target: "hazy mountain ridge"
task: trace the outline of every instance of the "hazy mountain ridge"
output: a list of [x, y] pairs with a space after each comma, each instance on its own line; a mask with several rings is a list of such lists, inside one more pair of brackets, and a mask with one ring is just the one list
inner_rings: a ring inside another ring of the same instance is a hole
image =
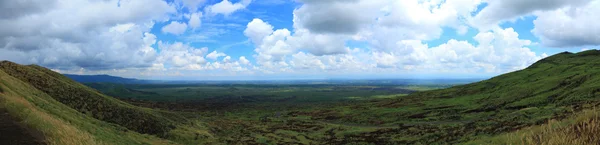
[[461, 79], [402, 79], [398, 78], [392, 79], [318, 79], [296, 80], [292, 79], [288, 80], [148, 80], [127, 78], [108, 75], [86, 75], [64, 74], [62, 75], [81, 83], [104, 83], [127, 84], [180, 84], [221, 84], [225, 85], [234, 84], [251, 84], [274, 85], [314, 85], [325, 84], [348, 85], [449, 85], [457, 85], [470, 83], [479, 81], [484, 79], [478, 78], [473, 78], [469, 79], [465, 78]]
[[85, 75], [67, 74], [63, 74], [64, 76], [69, 77], [69, 78], [81, 83], [114, 83], [131, 84], [148, 83], [151, 81], [145, 80], [133, 79], [107, 75]]

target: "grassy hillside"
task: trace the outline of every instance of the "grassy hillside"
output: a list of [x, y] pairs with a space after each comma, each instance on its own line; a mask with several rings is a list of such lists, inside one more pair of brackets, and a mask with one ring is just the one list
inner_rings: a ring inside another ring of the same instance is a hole
[[598, 144], [600, 141], [600, 110], [594, 109], [589, 109], [573, 115], [566, 119], [560, 121], [552, 120], [545, 124], [527, 127], [517, 131], [499, 135], [490, 137], [486, 137], [464, 143], [465, 144], [475, 145], [486, 144], [554, 144], [558, 145], [567, 144], [578, 145], [591, 144]]
[[591, 50], [575, 54], [571, 53], [561, 53], [541, 60], [526, 69], [505, 74], [480, 82], [438, 90], [419, 92], [393, 100], [385, 100], [369, 103], [337, 107], [321, 110], [305, 111], [294, 113], [294, 115], [304, 115], [328, 122], [350, 124], [387, 126], [398, 126], [398, 128], [390, 129], [385, 129], [369, 132], [369, 136], [362, 137], [366, 133], [360, 133], [339, 135], [332, 143], [340, 143], [366, 140], [370, 142], [431, 143], [439, 143], [443, 142], [458, 143], [518, 130], [531, 125], [541, 125], [552, 119], [560, 119], [568, 117], [575, 112], [598, 105], [600, 101], [600, 51]]
[[84, 114], [90, 115], [97, 119], [116, 124], [138, 132], [156, 135], [164, 137], [169, 131], [175, 127], [172, 121], [163, 116], [159, 113], [133, 106], [104, 95], [90, 88], [73, 81], [64, 76], [45, 68], [33, 65], [31, 66], [24, 66], [5, 61], [0, 64], [0, 68], [7, 74], [31, 85], [37, 89], [47, 94], [56, 100]]
[[9, 75], [0, 69], [0, 87], [2, 91], [0, 91], [0, 109], [5, 109], [12, 116], [19, 119], [18, 121], [29, 128], [41, 132], [45, 138], [45, 142], [49, 144], [173, 144], [169, 141], [147, 135], [143, 135], [135, 132], [127, 131], [127, 129], [117, 125], [104, 122], [87, 115], [83, 114], [76, 110], [55, 100], [53, 97], [18, 79]]
[[0, 86], [0, 96], [3, 101], [1, 106], [18, 118], [24, 119], [24, 123], [36, 130], [41, 130], [47, 138], [48, 142], [52, 144], [154, 144], [172, 143], [166, 139], [183, 143], [195, 143], [211, 141], [210, 139], [198, 140], [191, 140], [201, 135], [211, 137], [206, 131], [197, 128], [202, 128], [197, 122], [189, 120], [176, 113], [134, 106], [111, 97], [102, 94], [93, 89], [78, 83], [62, 75], [45, 68], [34, 65], [25, 66], [3, 60], [0, 64], [0, 75], [2, 84]]

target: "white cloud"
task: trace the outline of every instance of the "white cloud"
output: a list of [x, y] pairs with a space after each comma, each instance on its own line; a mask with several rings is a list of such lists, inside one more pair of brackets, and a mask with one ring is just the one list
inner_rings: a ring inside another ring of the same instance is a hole
[[67, 35], [60, 37], [47, 34], [17, 35], [10, 35], [0, 39], [0, 43], [3, 43], [1, 49], [0, 58], [18, 62], [19, 63], [33, 63], [54, 68], [66, 69], [77, 68], [84, 68], [92, 70], [119, 68], [137, 68], [150, 66], [155, 57], [156, 53], [151, 46], [156, 42], [156, 38], [152, 33], [147, 33], [150, 28], [146, 26], [130, 23], [119, 24], [106, 28], [102, 27], [96, 28], [104, 31], [89, 31], [78, 29], [72, 29], [76, 33], [89, 33], [90, 35], [80, 38], [72, 38]]
[[290, 30], [284, 29], [279, 29], [275, 31], [272, 30], [273, 27], [269, 24], [259, 19], [255, 19], [248, 23], [247, 27], [244, 32], [245, 35], [250, 38], [255, 45], [256, 46], [255, 51], [257, 54], [255, 56], [258, 64], [269, 65], [273, 64], [270, 62], [276, 62], [283, 61], [286, 55], [292, 54], [297, 50], [289, 44], [288, 40], [291, 34]]
[[[28, 50], [33, 50], [40, 51], [44, 49], [65, 49], [61, 47], [69, 47], [71, 52], [78, 51], [83, 54], [93, 54], [93, 52], [86, 52], [97, 46], [107, 44], [96, 44], [106, 42], [125, 43], [131, 39], [127, 39], [119, 40], [111, 37], [121, 37], [116, 33], [110, 37], [109, 30], [115, 26], [124, 26], [133, 27], [132, 24], [136, 24], [135, 32], [141, 33], [134, 38], [138, 38], [151, 27], [155, 21], [163, 21], [168, 19], [168, 15], [176, 12], [174, 7], [161, 0], [137, 1], [122, 1], [118, 7], [118, 0], [107, 0], [105, 1], [74, 1], [70, 2], [60, 1], [25, 1], [19, 2], [9, 1], [1, 2], [0, 7], [12, 7], [4, 10], [9, 10], [0, 17], [0, 46], [5, 47], [2, 49], [11, 49], [15, 51], [28, 51], [22, 53], [36, 53]], [[27, 56], [28, 63], [41, 63], [37, 60]], [[119, 27], [112, 30], [122, 29], [123, 30], [128, 28]], [[75, 65], [73, 64], [63, 64], [66, 65]]]
[[528, 15], [534, 12], [538, 11], [542, 11], [553, 10], [569, 6], [576, 6], [584, 4], [591, 0], [491, 0], [487, 2], [488, 6], [481, 10], [474, 18], [472, 22], [475, 26], [488, 29], [495, 26], [499, 23], [503, 21], [510, 20], [523, 16]]
[[160, 64], [160, 66], [169, 66], [170, 68], [181, 69], [181, 68], [186, 69], [199, 68], [207, 62], [203, 57], [209, 49], [205, 47], [201, 48], [195, 48], [188, 45], [180, 42], [172, 43], [173, 44], [162, 42], [158, 42], [158, 46], [160, 53], [155, 63]]
[[298, 28], [306, 28], [315, 33], [332, 33], [353, 34], [366, 27], [374, 21], [379, 9], [385, 5], [386, 1], [358, 0], [353, 1], [347, 0], [329, 0], [325, 1], [301, 0], [304, 4], [299, 8], [294, 11], [294, 25]]
[[326, 55], [341, 54], [348, 53], [348, 49], [345, 46], [345, 42], [351, 38], [349, 35], [327, 34], [314, 34], [305, 29], [296, 29], [294, 36], [289, 38], [289, 42], [294, 48], [299, 49], [305, 50], [312, 54], [320, 56], [322, 55]]
[[225, 56], [222, 61], [225, 63], [231, 63], [232, 61], [230, 56]]
[[195, 29], [201, 26], [201, 21], [202, 13], [192, 13], [189, 19], [188, 24], [190, 28]]
[[208, 12], [212, 14], [218, 14], [229, 15], [237, 11], [245, 8], [250, 4], [252, 0], [241, 0], [240, 2], [236, 3], [232, 3], [228, 0], [222, 0], [222, 1], [213, 5], [207, 7], [206, 10]]
[[208, 58], [214, 60], [216, 60], [220, 57], [227, 56], [226, 54], [219, 52], [218, 53], [215, 49], [215, 51], [213, 51], [206, 56]]
[[[415, 73], [464, 72], [470, 73], [489, 72], [499, 73], [523, 68], [546, 55], [533, 53], [528, 47], [536, 42], [520, 39], [512, 28], [500, 29], [498, 23], [531, 14], [537, 16], [533, 33], [541, 39], [541, 44], [554, 47], [567, 47], [584, 46], [592, 48], [600, 43], [600, 38], [596, 34], [600, 33], [600, 18], [597, 14], [600, 0], [589, 2], [585, 0], [567, 1], [552, 0], [541, 2], [537, 0], [528, 1], [450, 0], [432, 0], [412, 1], [388, 0], [299, 0], [302, 4], [293, 10], [293, 28], [277, 28], [258, 18], [248, 23], [243, 33], [254, 45], [253, 63], [242, 55], [238, 60], [218, 51], [208, 52], [208, 47], [198, 48], [189, 45], [195, 42], [217, 42], [219, 36], [243, 29], [243, 25], [232, 22], [228, 24], [217, 24], [214, 15], [222, 14], [239, 21], [236, 16], [228, 16], [245, 8], [253, 1], [249, 0], [233, 1], [223, 0], [200, 11], [206, 0], [176, 0], [170, 3], [161, 0], [133, 1], [104, 0], [100, 1], [49, 1], [0, 2], [0, 7], [9, 11], [0, 15], [0, 58], [25, 63], [35, 63], [61, 70], [69, 69], [81, 72], [89, 71], [121, 73], [121, 71], [137, 70], [139, 74], [176, 76], [202, 73], [192, 72], [199, 70], [218, 73], [222, 71], [232, 75], [255, 72], [289, 74], [343, 74], [347, 73], [366, 74], [388, 73], [393, 74]], [[452, 39], [438, 46], [430, 47], [426, 42], [440, 38], [446, 28], [451, 28], [461, 35], [469, 35], [470, 26], [478, 28], [489, 27], [481, 31], [472, 39], [476, 42]], [[166, 42], [150, 32], [156, 23], [169, 23], [161, 29], [162, 33], [175, 34], [178, 40]], [[488, 2], [488, 6], [475, 16], [474, 12], [482, 2]], [[263, 18], [275, 24], [281, 24], [276, 19]], [[196, 34], [186, 34], [188, 28]], [[356, 41], [358, 46], [348, 45]], [[258, 12], [251, 11], [258, 17]]]
[[279, 61], [283, 60], [286, 55], [294, 53], [296, 51], [294, 47], [290, 46], [286, 40], [290, 37], [291, 33], [289, 30], [285, 29], [280, 29], [275, 31], [270, 35], [265, 37], [260, 44], [258, 44], [256, 49], [255, 50], [258, 54], [259, 55], [258, 60], [262, 62], [263, 61]]
[[205, 3], [206, 0], [178, 0], [178, 2], [183, 4], [186, 8], [188, 8], [189, 11], [193, 12], [197, 11], [197, 10], [201, 5]]
[[291, 63], [294, 68], [299, 69], [318, 69], [322, 70], [325, 69], [325, 66], [322, 61], [317, 58], [316, 56], [308, 54], [301, 52], [295, 53], [297, 54], [292, 55], [292, 58]]
[[313, 34], [306, 29], [297, 29], [294, 35], [287, 29], [280, 29], [273, 31], [273, 26], [259, 19], [255, 19], [248, 23], [247, 27], [243, 33], [256, 45], [255, 52], [257, 53], [256, 58], [258, 64], [261, 64], [270, 66], [274, 63], [269, 62], [279, 62], [284, 61], [286, 56], [293, 54], [300, 50], [305, 50], [312, 54], [320, 56], [323, 55], [327, 55], [347, 53], [348, 49], [344, 46], [346, 41], [351, 36], [331, 34]]
[[3, 11], [0, 15], [0, 19], [21, 17], [21, 16], [43, 12], [55, 7], [57, 3], [57, 0], [34, 1], [10, 1], [6, 0], [8, 1], [0, 1], [0, 7]]
[[164, 33], [170, 33], [175, 35], [179, 35], [183, 34], [186, 30], [187, 28], [187, 24], [178, 22], [177, 21], [173, 21], [169, 24], [164, 26], [161, 30]]
[[589, 46], [600, 45], [600, 21], [600, 4], [600, 0], [595, 0], [583, 6], [575, 7], [566, 7], [550, 11], [536, 12], [537, 19], [533, 21], [535, 28], [531, 31], [541, 39], [542, 45], [553, 47], [568, 47]]
[[[383, 51], [388, 51], [395, 48], [396, 42], [403, 40], [430, 40], [437, 39], [442, 33], [442, 27], [448, 27], [455, 28], [457, 32], [462, 34], [466, 33], [468, 29], [466, 20], [482, 1], [478, 0], [460, 0], [438, 1], [425, 1], [421, 2], [413, 1], [406, 1], [384, 0], [379, 1], [363, 0], [347, 0], [325, 1], [303, 0], [304, 4], [299, 8], [294, 11], [294, 38], [307, 40], [303, 42], [298, 42], [297, 46], [310, 52], [316, 55], [327, 55], [348, 53], [345, 45], [346, 41], [353, 39], [356, 40], [365, 40], [371, 43], [373, 48]], [[359, 9], [361, 11], [347, 11]]]
[[441, 27], [449, 27], [454, 28], [460, 33], [464, 33], [466, 21], [464, 20], [470, 18], [470, 12], [474, 11], [481, 1], [477, 0], [453, 0], [449, 1], [428, 1], [424, 2], [410, 1], [395, 1], [382, 9], [386, 15], [378, 16], [376, 24], [373, 29], [363, 34], [372, 39], [368, 40], [374, 48], [383, 51], [388, 51], [394, 47], [398, 41], [405, 40], [433, 40], [439, 38], [443, 31]]
[[524, 68], [543, 57], [539, 56], [526, 47], [532, 43], [528, 40], [523, 40], [518, 38], [518, 34], [511, 28], [505, 29], [497, 29], [492, 32], [482, 32], [476, 35], [475, 39], [480, 45], [475, 46], [465, 41], [449, 40], [448, 42], [436, 47], [431, 48], [419, 41], [406, 41], [400, 42], [398, 46], [401, 48], [388, 54], [380, 55], [375, 55], [380, 59], [381, 65], [390, 67], [394, 66], [398, 67], [403, 66], [403, 67], [410, 66], [409, 68], [414, 69], [428, 70], [440, 72], [446, 71], [457, 72], [502, 72], [511, 71]]
[[259, 46], [263, 39], [264, 38], [272, 33], [273, 33], [273, 26], [265, 22], [260, 19], [256, 19], [256, 18], [247, 24], [247, 28], [244, 31], [244, 35], [250, 38], [251, 41]]
[[380, 51], [376, 49], [365, 51], [358, 49], [349, 49], [347, 54], [324, 55], [319, 56], [303, 52], [296, 52], [290, 56], [290, 60], [282, 59], [275, 61], [260, 61], [262, 53], [258, 53], [257, 58], [261, 68], [267, 72], [278, 73], [337, 73], [335, 72], [356, 73], [360, 74], [384, 72], [389, 73], [407, 72], [438, 73], [444, 72], [465, 73], [501, 73], [521, 69], [546, 56], [545, 54], [538, 56], [528, 48], [532, 41], [519, 39], [518, 34], [511, 28], [507, 29], [496, 29], [490, 32], [481, 32], [475, 38], [479, 45], [476, 46], [466, 41], [451, 40], [439, 46], [431, 47], [419, 40], [402, 40], [395, 43], [394, 47], [386, 51]]
[[242, 64], [246, 65], [250, 64], [250, 61], [246, 59], [246, 57], [245, 56], [241, 56], [239, 59], [239, 62]]

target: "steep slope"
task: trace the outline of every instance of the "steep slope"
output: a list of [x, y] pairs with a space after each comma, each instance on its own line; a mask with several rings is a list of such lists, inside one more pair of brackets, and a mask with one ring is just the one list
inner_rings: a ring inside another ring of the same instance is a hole
[[[35, 121], [22, 121], [35, 130], [43, 132], [47, 142], [57, 144], [139, 144], [168, 143], [172, 141], [187, 144], [197, 144], [211, 141], [212, 137], [199, 122], [188, 119], [176, 113], [134, 106], [103, 94], [95, 90], [74, 81], [58, 73], [36, 65], [25, 66], [6, 61], [1, 61], [0, 66], [1, 75], [0, 96], [2, 100], [8, 100], [0, 107], [9, 108], [6, 110], [18, 119], [33, 120]], [[200, 135], [207, 136], [202, 140], [195, 139]], [[171, 140], [168, 141], [156, 138], [155, 136]]]
[[9, 75], [30, 84], [37, 89], [47, 94], [56, 100], [82, 113], [90, 115], [97, 119], [117, 124], [137, 132], [151, 134], [161, 136], [165, 136], [174, 126], [172, 121], [151, 110], [139, 108], [125, 103], [104, 95], [94, 90], [69, 79], [64, 76], [42, 67], [36, 66], [24, 66], [5, 61], [0, 63], [0, 68]]
[[[5, 123], [10, 120], [4, 120], [8, 118], [29, 130], [24, 135], [37, 137], [42, 136], [45, 144], [174, 144], [169, 141], [164, 140], [153, 136], [140, 134], [136, 132], [129, 131], [125, 128], [114, 124], [104, 122], [84, 114], [57, 101], [52, 97], [44, 92], [37, 89], [31, 85], [9, 75], [0, 69], [0, 110], [5, 110], [9, 117], [2, 118]], [[5, 130], [13, 134], [17, 134], [19, 130]], [[9, 144], [18, 144], [20, 143], [29, 144], [32, 142], [24, 142], [20, 141]], [[2, 62], [3, 64], [8, 62]]]
[[39, 132], [34, 131], [25, 127], [19, 123], [17, 118], [13, 117], [4, 109], [0, 107], [0, 144], [23, 144], [32, 145], [43, 144], [44, 139], [42, 135], [39, 135]]

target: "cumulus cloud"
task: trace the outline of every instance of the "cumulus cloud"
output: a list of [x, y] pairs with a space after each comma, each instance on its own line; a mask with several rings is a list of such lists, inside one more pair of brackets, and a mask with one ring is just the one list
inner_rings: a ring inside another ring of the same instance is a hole
[[371, 31], [364, 33], [365, 37], [372, 38], [367, 40], [372, 44], [374, 48], [383, 51], [389, 51], [389, 49], [393, 49], [397, 42], [403, 40], [433, 40], [439, 38], [443, 31], [442, 27], [448, 27], [455, 28], [460, 33], [464, 33], [467, 22], [464, 20], [469, 18], [472, 11], [482, 2], [478, 0], [454, 0], [452, 1], [427, 1], [422, 3], [415, 1], [393, 1], [385, 8], [383, 10], [387, 15], [378, 16], [376, 24]]
[[231, 57], [229, 56], [225, 56], [222, 61], [226, 63], [228, 63], [232, 62]]
[[220, 52], [214, 51], [213, 51], [206, 56], [206, 57], [213, 60], [217, 60], [219, 57], [228, 56], [225, 54]]
[[247, 60], [245, 56], [241, 56], [239, 59], [239, 62], [244, 65], [246, 65], [250, 64], [250, 61], [248, 59]]
[[[188, 38], [205, 39], [242, 29], [243, 25], [215, 24], [212, 16], [220, 14], [227, 16], [246, 8], [253, 1], [249, 0], [234, 1], [222, 0], [199, 11], [206, 0], [177, 0], [170, 2], [160, 0], [134, 1], [105, 0], [99, 1], [64, 1], [48, 0], [39, 1], [0, 2], [0, 8], [7, 11], [0, 15], [0, 58], [25, 63], [35, 63], [61, 70], [66, 69], [105, 72], [109, 70], [118, 71], [131, 68], [152, 72], [162, 72], [172, 76], [184, 75], [176, 71], [186, 72], [226, 70], [232, 74], [260, 72], [268, 74], [275, 73], [298, 74], [324, 73], [331, 74], [351, 73], [364, 74], [418, 72], [505, 72], [523, 68], [546, 55], [533, 53], [528, 47], [537, 43], [518, 38], [519, 34], [511, 28], [501, 29], [497, 24], [526, 15], [535, 15], [533, 34], [540, 38], [542, 45], [554, 47], [573, 47], [580, 46], [593, 47], [600, 44], [600, 37], [595, 36], [600, 32], [600, 17], [594, 14], [599, 13], [600, 0], [585, 0], [563, 1], [558, 0], [542, 1], [440, 0], [408, 1], [396, 0], [298, 0], [301, 4], [293, 10], [292, 28], [275, 28], [272, 24], [281, 24], [276, 20], [255, 18], [247, 24], [243, 33], [253, 45], [252, 62], [242, 55], [237, 59], [224, 53], [197, 46], [203, 44], [174, 40], [162, 41], [149, 31], [156, 29], [154, 23], [168, 23], [159, 31], [176, 35], [175, 39]], [[447, 28], [454, 29], [459, 34], [471, 35], [470, 27], [480, 28], [478, 34], [468, 41], [451, 39], [438, 46], [429, 46], [428, 42], [439, 39]], [[489, 5], [476, 14], [477, 7], [486, 1]], [[187, 34], [189, 28], [192, 33], [205, 31], [212, 33]]]
[[351, 38], [347, 35], [325, 34], [315, 34], [305, 29], [299, 29], [295, 31], [294, 37], [290, 37], [289, 43], [295, 48], [305, 50], [312, 54], [320, 56], [322, 55], [326, 55], [341, 54], [348, 53], [348, 49], [345, 46], [345, 42]]
[[259, 19], [255, 19], [248, 23], [247, 27], [244, 31], [244, 34], [256, 45], [255, 51], [256, 53], [257, 63], [262, 64], [269, 64], [275, 61], [282, 61], [286, 55], [291, 54], [295, 52], [295, 48], [290, 45], [288, 41], [289, 37], [291, 37], [291, 32], [286, 29], [279, 29], [274, 31], [271, 25]]
[[206, 0], [177, 0], [177, 2], [182, 4], [187, 8], [188, 8], [189, 11], [193, 12], [197, 11], [197, 10], [201, 5], [205, 3]]
[[51, 1], [7, 1], [1, 2], [0, 6], [4, 10], [0, 17], [0, 58], [6, 59], [22, 63], [33, 63], [51, 67], [68, 69], [72, 68], [101, 69], [149, 67], [156, 53], [151, 46], [156, 38], [153, 34], [148, 33], [154, 22], [167, 20], [176, 10], [172, 5], [160, 0], [138, 1], [120, 1], [115, 0], [95, 1], [74, 1], [70, 2], [49, 0]]
[[297, 54], [292, 55], [291, 66], [297, 69], [325, 69], [325, 66], [316, 56], [307, 54], [302, 52], [295, 53]]
[[255, 50], [258, 54], [258, 60], [262, 62], [263, 61], [282, 61], [286, 55], [294, 53], [296, 51], [295, 48], [290, 45], [287, 41], [291, 36], [291, 32], [289, 30], [285, 29], [279, 29], [275, 31], [270, 35], [263, 38], [262, 42], [258, 44], [257, 48]]
[[169, 24], [164, 26], [161, 30], [164, 33], [170, 33], [175, 35], [179, 35], [183, 34], [186, 30], [187, 28], [187, 24], [178, 22], [177, 21], [173, 21]]
[[250, 39], [253, 43], [258, 44], [262, 43], [262, 39], [267, 36], [273, 33], [273, 26], [265, 22], [260, 19], [255, 18], [250, 22], [247, 24], [247, 28], [244, 31], [244, 35], [250, 38]]
[[[443, 31], [442, 28], [447, 27], [455, 28], [458, 33], [465, 34], [468, 28], [466, 20], [482, 1], [478, 0], [425, 1], [421, 2], [413, 1], [404, 1], [384, 0], [380, 1], [362, 0], [342, 0], [324, 1], [302, 0], [303, 5], [294, 11], [294, 35], [297, 40], [307, 40], [297, 43], [304, 46], [298, 46], [316, 55], [327, 55], [348, 53], [348, 49], [344, 46], [346, 41], [353, 39], [369, 41], [375, 49], [386, 50], [395, 48], [396, 42], [402, 40], [412, 39], [419, 40], [431, 40], [439, 38]], [[361, 9], [361, 11], [347, 11], [352, 9]], [[325, 40], [321, 42], [318, 40]]]
[[306, 29], [296, 29], [293, 36], [292, 32], [287, 29], [283, 29], [273, 30], [273, 28], [270, 24], [259, 19], [254, 19], [248, 23], [247, 27], [244, 31], [244, 34], [256, 45], [255, 50], [258, 63], [261, 64], [271, 65], [271, 62], [279, 62], [284, 60], [288, 56], [295, 53], [300, 50], [304, 50], [314, 55], [330, 55], [347, 53], [348, 49], [344, 46], [347, 39], [351, 37], [347, 35], [325, 34], [314, 34]]
[[487, 1], [488, 6], [483, 9], [474, 17], [473, 22], [475, 26], [487, 28], [491, 27], [497, 24], [502, 21], [510, 20], [526, 15], [528, 15], [536, 11], [541, 11], [554, 10], [560, 8], [571, 6], [578, 6], [587, 3], [592, 0], [501, 0], [499, 1], [495, 0]]
[[201, 21], [202, 13], [192, 13], [189, 19], [188, 24], [190, 28], [195, 29], [201, 26]]
[[161, 66], [170, 66], [171, 68], [182, 69], [188, 69], [201, 68], [201, 66], [207, 62], [203, 57], [209, 49], [205, 47], [201, 48], [195, 48], [188, 45], [180, 42], [170, 43], [162, 42], [158, 42], [158, 47], [161, 53], [159, 55], [155, 63]]
[[538, 56], [527, 47], [532, 41], [519, 39], [518, 34], [511, 28], [506, 29], [497, 29], [490, 32], [482, 32], [476, 35], [475, 40], [480, 44], [476, 46], [465, 41], [450, 40], [442, 45], [431, 48], [417, 40], [405, 40], [397, 43], [398, 48], [390, 52], [374, 52], [373, 55], [377, 63], [378, 67], [388, 68], [392, 67], [404, 69], [448, 71], [485, 72], [503, 72], [521, 69], [542, 58], [542, 56]]
[[583, 6], [575, 7], [566, 7], [550, 11], [544, 11], [535, 13], [537, 19], [533, 21], [535, 28], [531, 31], [541, 39], [542, 45], [553, 47], [572, 47], [594, 45], [600, 45], [600, 21], [600, 8], [600, 0], [595, 0]]
[[222, 0], [222, 1], [213, 5], [207, 7], [206, 10], [208, 12], [212, 14], [216, 14], [229, 15], [239, 10], [244, 9], [253, 1], [251, 0], [241, 0], [240, 2], [234, 3], [233, 3], [228, 0]]
[[300, 0], [304, 4], [299, 8], [294, 11], [294, 19], [296, 27], [309, 29], [312, 33], [333, 33], [352, 34], [356, 33], [361, 29], [367, 26], [373, 22], [378, 9], [383, 7], [384, 1], [358, 0], [329, 0], [325, 1], [305, 0]]
[[4, 19], [17, 18], [26, 15], [44, 12], [55, 7], [57, 3], [57, 0], [34, 1], [30, 0], [12, 1], [11, 1], [5, 0], [7, 1], [0, 1], [0, 8], [4, 12], [0, 13], [0, 19]]

